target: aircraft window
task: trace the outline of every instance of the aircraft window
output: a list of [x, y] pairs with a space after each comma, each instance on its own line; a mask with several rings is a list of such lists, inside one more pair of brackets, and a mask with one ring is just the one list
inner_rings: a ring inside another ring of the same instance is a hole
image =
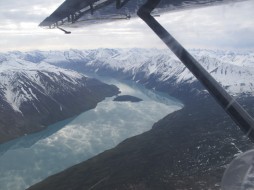
[[26, 1], [10, 0], [0, 2], [0, 189], [6, 190], [43, 189], [179, 189], [245, 190], [253, 188], [253, 154], [254, 78], [254, 1], [222, 0], [179, 0], [59, 0], [32, 0]]

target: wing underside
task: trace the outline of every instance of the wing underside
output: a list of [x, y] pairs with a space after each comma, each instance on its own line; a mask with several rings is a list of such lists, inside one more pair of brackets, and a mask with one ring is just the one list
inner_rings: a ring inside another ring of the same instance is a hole
[[[77, 27], [86, 26], [86, 25], [112, 21], [129, 19], [137, 16], [137, 12], [141, 5], [142, 5], [148, 0], [66, 0], [48, 17], [43, 21], [41, 22], [39, 26], [47, 28], [54, 28], [62, 26], [67, 27]], [[153, 12], [154, 16], [165, 12], [182, 10], [214, 5], [219, 4], [239, 1], [237, 0], [161, 0], [160, 4], [156, 8]]]

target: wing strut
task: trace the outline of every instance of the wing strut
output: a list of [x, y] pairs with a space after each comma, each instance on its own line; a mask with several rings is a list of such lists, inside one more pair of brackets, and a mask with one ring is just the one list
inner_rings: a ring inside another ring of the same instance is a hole
[[58, 26], [57, 27], [58, 29], [62, 31], [66, 34], [71, 34], [71, 32], [70, 31], [66, 31], [66, 30]]
[[160, 0], [148, 0], [144, 5], [140, 7], [137, 14], [161, 39], [168, 47], [181, 61], [192, 73], [205, 87], [209, 92], [222, 107], [251, 140], [254, 141], [254, 121], [252, 117], [242, 108], [234, 98], [230, 96], [218, 82], [200, 65], [180, 43], [159, 24], [153, 16], [151, 16], [151, 12], [155, 9], [160, 2]]

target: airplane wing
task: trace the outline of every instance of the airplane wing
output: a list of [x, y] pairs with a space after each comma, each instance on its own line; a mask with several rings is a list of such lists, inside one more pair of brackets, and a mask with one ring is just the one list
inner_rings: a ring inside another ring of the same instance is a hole
[[[142, 5], [146, 3], [147, 0], [65, 0], [51, 15], [41, 22], [39, 26], [47, 28], [56, 28], [60, 26], [67, 27], [79, 27], [98, 23], [114, 21], [119, 20], [129, 19], [137, 16], [137, 12]], [[154, 16], [164, 12], [175, 11], [189, 9], [226, 3], [240, 1], [238, 0], [161, 0], [157, 7], [153, 11]]]

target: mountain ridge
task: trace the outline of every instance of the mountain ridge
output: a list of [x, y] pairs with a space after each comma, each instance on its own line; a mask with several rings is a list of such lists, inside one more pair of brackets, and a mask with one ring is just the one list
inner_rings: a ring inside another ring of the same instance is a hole
[[[171, 85], [188, 84], [192, 84], [197, 81], [195, 78], [173, 54], [167, 50], [149, 49], [141, 49], [135, 48], [133, 49], [107, 49], [85, 50], [53, 51], [43, 52], [45, 51], [35, 51], [24, 53], [16, 52], [14, 56], [39, 63], [46, 63], [50, 65], [54, 65], [69, 69], [74, 69], [78, 71], [81, 69], [85, 70], [89, 72], [93, 71], [99, 74], [104, 74], [108, 72], [112, 74], [120, 73], [124, 74], [124, 78], [130, 79], [143, 84], [155, 77], [157, 82], [171, 83]], [[254, 51], [235, 51], [209, 50], [191, 49], [190, 51], [193, 55], [201, 64], [221, 85], [225, 87], [230, 94], [236, 96], [242, 93], [253, 95], [254, 89], [254, 84], [252, 81], [254, 74]], [[155, 84], [152, 88], [156, 88]]]
[[90, 79], [83, 75], [77, 72], [65, 69], [62, 69], [46, 63], [40, 63], [36, 61], [32, 62], [21, 59], [17, 59], [16, 56], [21, 54], [17, 53], [1, 59], [0, 68], [0, 103], [1, 107], [0, 126], [0, 143], [26, 134], [44, 129], [49, 125], [59, 121], [76, 115], [82, 112], [95, 107], [98, 102], [103, 100], [105, 97], [112, 96], [118, 93], [118, 89], [116, 87], [104, 84], [95, 79]]

